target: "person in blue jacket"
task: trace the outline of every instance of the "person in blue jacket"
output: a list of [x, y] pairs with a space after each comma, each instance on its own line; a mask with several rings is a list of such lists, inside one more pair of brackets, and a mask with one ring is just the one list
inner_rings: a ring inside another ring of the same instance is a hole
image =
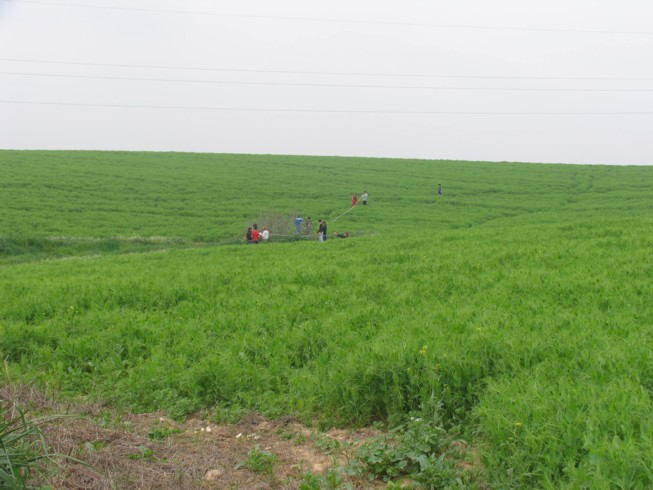
[[296, 232], [297, 234], [301, 233], [301, 225], [304, 220], [298, 214], [294, 221]]

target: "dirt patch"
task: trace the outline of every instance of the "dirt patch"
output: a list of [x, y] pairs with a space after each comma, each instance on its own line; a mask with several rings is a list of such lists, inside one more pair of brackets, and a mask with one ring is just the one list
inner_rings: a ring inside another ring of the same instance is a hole
[[[205, 417], [196, 416], [179, 423], [160, 413], [139, 414], [120, 413], [98, 405], [82, 404], [62, 406], [41, 392], [22, 388], [17, 390], [12, 387], [11, 392], [6, 388], [0, 389], [0, 398], [26, 408], [28, 417], [34, 419], [43, 414], [67, 414], [40, 426], [54, 452], [67, 455], [81, 462], [58, 457], [58, 465], [48, 467], [48, 483], [55, 489], [89, 489], [98, 490], [131, 489], [297, 489], [308, 475], [324, 475], [346, 463], [346, 452], [340, 448], [355, 446], [377, 432], [370, 429], [351, 431], [336, 430], [317, 433], [290, 417], [272, 421], [252, 412], [233, 425], [210, 424]], [[385, 482], [373, 482], [341, 475], [342, 481], [354, 488], [382, 488]], [[269, 457], [273, 462], [263, 470], [247, 463], [253, 460], [252, 453]]]
[[[98, 425], [98, 418], [81, 418], [70, 422], [49, 424], [44, 430], [55, 451], [74, 456], [87, 462], [93, 469], [77, 464], [64, 463], [63, 471], [52, 480], [54, 488], [79, 489], [145, 488], [180, 489], [238, 488], [243, 489], [298, 488], [306, 473], [324, 474], [336, 465], [342, 464], [338, 457], [328, 454], [316, 444], [317, 434], [297, 422], [268, 420], [253, 412], [236, 425], [214, 425], [196, 417], [181, 423], [171, 421], [161, 414], [125, 415], [121, 422], [126, 428], [104, 428]], [[252, 450], [271, 455], [274, 461], [270, 471], [258, 471], [247, 468], [246, 463]], [[360, 440], [356, 431], [345, 435], [338, 431], [339, 440], [355, 443]], [[356, 488], [371, 488], [368, 482], [352, 482]], [[318, 437], [331, 437], [328, 432]]]

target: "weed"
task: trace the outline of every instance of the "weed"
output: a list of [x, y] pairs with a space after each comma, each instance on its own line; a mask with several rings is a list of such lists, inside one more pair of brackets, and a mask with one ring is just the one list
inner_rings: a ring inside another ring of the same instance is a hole
[[92, 453], [98, 451], [103, 448], [105, 444], [104, 441], [98, 440], [94, 441], [88, 441], [84, 443], [84, 447], [85, 449], [88, 453]]
[[420, 417], [411, 416], [406, 422], [395, 428], [388, 434], [378, 435], [368, 440], [354, 451], [350, 465], [350, 471], [366, 474], [369, 479], [381, 478], [386, 481], [391, 481], [403, 475], [409, 475], [413, 480], [435, 488], [450, 488], [446, 485], [456, 484], [458, 480], [462, 481], [462, 471], [450, 455], [446, 455], [445, 448], [444, 431], [430, 422]]
[[280, 439], [288, 441], [293, 439], [295, 433], [287, 431], [281, 431], [279, 435]]
[[271, 473], [275, 462], [276, 458], [272, 453], [260, 449], [258, 445], [249, 450], [247, 454], [247, 459], [242, 462], [237, 464], [235, 468], [238, 469], [244, 467], [256, 473]]
[[0, 403], [0, 488], [30, 488], [30, 483], [35, 475], [42, 476], [42, 470], [40, 463], [51, 459], [51, 457], [47, 443], [41, 431], [36, 424], [28, 420], [22, 412], [18, 411], [17, 415], [13, 416], [7, 412], [7, 407], [4, 403]]
[[145, 446], [142, 445], [137, 448], [139, 452], [128, 454], [128, 458], [132, 460], [140, 460], [152, 462], [157, 461], [153, 451]]
[[150, 440], [159, 441], [163, 440], [173, 435], [178, 434], [183, 432], [180, 429], [172, 427], [155, 427], [148, 432], [148, 437]]
[[310, 472], [305, 473], [299, 486], [299, 490], [338, 490], [342, 489], [353, 488], [352, 484], [348, 482], [346, 483], [343, 476], [344, 470], [338, 467], [330, 468], [325, 475], [321, 475]]
[[49, 465], [63, 459], [90, 467], [90, 466], [68, 455], [51, 452], [50, 447], [40, 427], [41, 425], [66, 418], [61, 416], [39, 418], [30, 420], [21, 409], [0, 399], [0, 488], [16, 489], [43, 488], [39, 483], [47, 480], [46, 471]]
[[319, 448], [323, 452], [328, 455], [339, 454], [342, 450], [342, 444], [338, 440], [328, 436], [327, 434], [319, 433], [313, 437], [315, 446]]

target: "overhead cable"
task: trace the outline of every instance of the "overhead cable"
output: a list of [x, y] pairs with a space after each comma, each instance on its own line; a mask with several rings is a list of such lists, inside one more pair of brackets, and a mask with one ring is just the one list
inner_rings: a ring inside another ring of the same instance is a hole
[[231, 81], [223, 80], [172, 79], [162, 78], [124, 77], [80, 75], [13, 72], [0, 71], [0, 75], [11, 75], [24, 76], [103, 80], [136, 81], [209, 84], [253, 85], [258, 86], [326, 87], [337, 88], [391, 89], [449, 90], [454, 91], [542, 91], [565, 92], [653, 92], [653, 89], [621, 89], [599, 88], [534, 88], [512, 87], [464, 87], [442, 86], [419, 86], [377, 85], [343, 84], [300, 83], [282, 82]]
[[1, 1], [19, 4], [27, 4], [60, 7], [95, 9], [103, 9], [107, 10], [173, 14], [196, 15], [267, 20], [303, 22], [337, 23], [416, 27], [421, 27], [449, 29], [508, 31], [550, 32], [561, 33], [604, 34], [629, 35], [653, 35], [652, 31], [630, 31], [616, 30], [580, 29], [497, 26], [470, 25], [425, 23], [421, 22], [402, 22], [378, 20], [363, 20], [308, 17], [246, 14], [190, 10], [160, 9], [151, 9], [69, 3], [53, 2], [45, 2], [34, 0], [0, 0]]
[[554, 111], [545, 112], [539, 111], [525, 111], [521, 112], [507, 111], [408, 111], [374, 110], [300, 109], [264, 108], [224, 107], [194, 106], [135, 105], [127, 104], [112, 104], [34, 101], [0, 100], [0, 103], [81, 107], [110, 108], [151, 109], [180, 110], [218, 111], [227, 112], [267, 112], [290, 113], [312, 113], [335, 114], [394, 114], [417, 115], [653, 115], [653, 111], [598, 111], [594, 112]]
[[28, 63], [59, 64], [81, 66], [114, 67], [127, 68], [202, 71], [257, 73], [265, 73], [311, 75], [354, 76], [385, 77], [391, 77], [402, 78], [406, 77], [417, 78], [449, 78], [472, 79], [500, 79], [523, 80], [571, 80], [640, 81], [653, 80], [653, 77], [584, 77], [562, 76], [549, 77], [543, 76], [530, 76], [454, 75], [428, 74], [408, 74], [386, 73], [356, 72], [303, 71], [291, 70], [272, 70], [239, 68], [198, 67], [180, 66], [158, 65], [126, 64], [82, 62], [51, 60], [8, 58], [0, 58], [0, 61]]

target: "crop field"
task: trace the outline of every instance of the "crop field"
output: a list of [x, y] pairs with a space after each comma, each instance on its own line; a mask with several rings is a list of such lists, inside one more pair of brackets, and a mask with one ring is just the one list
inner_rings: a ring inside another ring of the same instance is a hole
[[[473, 447], [483, 469], [482, 485], [489, 488], [652, 488], [653, 479], [653, 168], [322, 157], [116, 152], [0, 151], [0, 350], [13, 380], [37, 383], [71, 399], [99, 400], [137, 412], [164, 411], [177, 418], [205, 409], [219, 415], [241, 409], [253, 409], [273, 418], [290, 414], [323, 427], [363, 427], [378, 422], [391, 424], [410, 416], [424, 417]], [[245, 245], [244, 232], [253, 223], [272, 226], [270, 244]], [[292, 235], [292, 219], [298, 213], [313, 220], [313, 234]], [[352, 193], [369, 192], [369, 205], [350, 209]], [[329, 239], [321, 244], [315, 234], [319, 218], [327, 221]], [[350, 232], [348, 239], [333, 238], [333, 232]], [[435, 196], [440, 182], [444, 195]]]

